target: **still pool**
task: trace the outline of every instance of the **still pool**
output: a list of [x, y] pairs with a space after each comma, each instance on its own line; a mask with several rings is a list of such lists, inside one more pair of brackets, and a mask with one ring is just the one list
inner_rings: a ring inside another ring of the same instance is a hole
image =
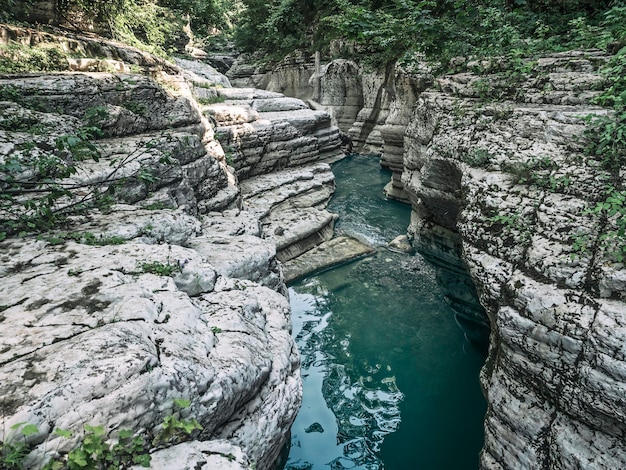
[[340, 214], [337, 231], [358, 236], [380, 247], [375, 256], [351, 263], [302, 280], [289, 289], [293, 315], [293, 332], [301, 352], [304, 389], [302, 408], [292, 428], [291, 445], [285, 470], [365, 469], [370, 470], [474, 470], [478, 468], [478, 455], [483, 441], [482, 422], [486, 406], [477, 380], [485, 355], [467, 342], [437, 284], [434, 271], [420, 256], [394, 253], [384, 248], [387, 242], [406, 231], [410, 213], [409, 206], [383, 199], [382, 189], [390, 174], [380, 169], [377, 157], [354, 155], [334, 165], [338, 188], [329, 208]]

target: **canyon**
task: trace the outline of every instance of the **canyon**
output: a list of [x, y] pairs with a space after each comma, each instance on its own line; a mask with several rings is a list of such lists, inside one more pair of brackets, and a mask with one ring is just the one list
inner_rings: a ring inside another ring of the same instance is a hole
[[409, 202], [413, 210], [408, 232], [414, 247], [440, 268], [440, 277], [449, 301], [465, 325], [479, 331], [490, 330], [489, 356], [480, 377], [488, 405], [480, 467], [485, 469], [552, 468], [620, 468], [625, 465], [624, 430], [624, 312], [624, 265], [615, 253], [617, 241], [603, 241], [617, 230], [616, 219], [603, 217], [593, 209], [615, 177], [587, 153], [586, 131], [590, 116], [608, 116], [611, 112], [592, 103], [606, 80], [599, 71], [611, 58], [600, 50], [560, 52], [524, 63], [516, 75], [496, 60], [477, 64], [458, 57], [456, 65], [459, 72], [434, 78], [424, 64], [389, 67], [383, 71], [366, 70], [354, 62], [338, 59], [316, 67], [314, 60], [298, 57], [288, 59], [273, 70], [246, 76], [236, 63], [229, 73], [234, 82], [252, 80], [270, 90], [283, 91], [309, 100], [327, 110], [360, 151], [381, 154], [381, 165], [394, 173], [386, 189], [387, 196]]
[[[324, 209], [335, 187], [329, 163], [342, 157], [341, 134], [347, 135], [359, 152], [382, 154], [381, 165], [393, 172], [385, 194], [412, 205], [409, 239], [437, 268], [448, 301], [469, 331], [489, 332], [489, 355], [480, 377], [488, 404], [481, 469], [553, 468], [619, 469], [626, 465], [624, 384], [626, 380], [625, 269], [603, 237], [616, 222], [589, 211], [601, 196], [611, 175], [584, 152], [585, 116], [609, 113], [591, 102], [603, 80], [599, 71], [609, 58], [601, 51], [575, 51], [550, 55], [528, 64], [519, 78], [502, 75], [502, 64], [458, 61], [458, 73], [435, 77], [423, 63], [372, 71], [344, 58], [322, 63], [299, 53], [268, 70], [241, 56], [225, 77], [205, 63], [188, 60], [166, 65], [135, 49], [98, 40], [106, 59], [92, 58], [93, 40], [5, 27], [3, 38], [33, 45], [51, 42], [84, 53], [84, 59], [69, 62], [72, 72], [1, 77], [2, 97], [1, 158], [18, 153], [28, 161], [33, 152], [54, 154], [58, 138], [79, 132], [89, 111], [97, 108], [103, 136], [93, 141], [100, 155], [98, 161], [86, 161], [66, 181], [79, 201], [85, 185], [116, 186], [115, 204], [71, 216], [63, 232], [44, 237], [9, 237], [1, 243], [2, 294], [0, 352], [1, 440], [18, 439], [19, 423], [34, 423], [38, 431], [27, 438], [32, 450], [26, 464], [32, 468], [77, 446], [83, 425], [104, 425], [113, 439], [125, 427], [155, 438], [169, 415], [196, 419], [201, 427], [190, 442], [162, 442], [151, 448], [153, 468], [255, 468], [270, 469], [284, 443], [301, 399], [299, 356], [293, 343], [284, 272], [293, 280], [303, 274], [293, 265], [318, 245], [331, 241], [335, 216]], [[34, 133], [23, 126], [43, 122], [46, 133]], [[53, 433], [56, 428], [76, 431], [69, 440]], [[176, 399], [189, 399], [190, 406], [177, 410]], [[577, 239], [587, 240], [584, 250], [574, 248]], [[142, 168], [158, 178], [138, 177]]]

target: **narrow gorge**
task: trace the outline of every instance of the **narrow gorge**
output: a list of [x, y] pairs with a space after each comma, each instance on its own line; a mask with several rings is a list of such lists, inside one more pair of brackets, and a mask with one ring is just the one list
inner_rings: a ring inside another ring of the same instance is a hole
[[[612, 58], [600, 50], [569, 50], [521, 62], [513, 75], [496, 59], [479, 62], [455, 58], [456, 73], [436, 74], [424, 61], [373, 69], [351, 60], [292, 54], [277, 65], [257, 64], [244, 54], [229, 59], [226, 75], [216, 71], [218, 51], [168, 61], [119, 42], [67, 31], [0, 25], [2, 44], [59, 50], [62, 72], [0, 74], [0, 215], [0, 440], [4, 449], [26, 449], [23, 468], [64, 468], [69, 458], [91, 459], [95, 452], [76, 458], [87, 436], [123, 446], [131, 436], [137, 440], [127, 468], [141, 468], [147, 455], [152, 469], [272, 470], [287, 445], [302, 399], [302, 371], [311, 366], [295, 344], [287, 283], [373, 253], [375, 243], [335, 231], [338, 216], [326, 207], [336, 189], [331, 165], [351, 151], [380, 156], [380, 166], [391, 173], [384, 197], [407, 205], [407, 242], [429, 263], [422, 266], [437, 278], [437, 289], [459, 326], [454, 332], [488, 355], [479, 377], [487, 404], [483, 449], [467, 469], [626, 469], [626, 272], [615, 237], [623, 229], [618, 214], [595, 209], [607, 194], [622, 195], [623, 170], [606, 167], [589, 150], [590, 116], [612, 117], [612, 111], [595, 103], [606, 82], [601, 70]], [[379, 278], [411, 276], [410, 254], [379, 263], [363, 262]], [[395, 376], [388, 370], [381, 372], [392, 396]], [[405, 355], [418, 345], [404, 345], [388, 355]], [[409, 287], [401, 296], [420, 296]]]
[[[624, 430], [624, 267], [608, 234], [616, 232], [616, 221], [592, 210], [615, 177], [588, 154], [585, 132], [589, 115], [604, 116], [611, 112], [593, 104], [605, 79], [599, 71], [611, 58], [598, 50], [557, 53], [524, 64], [524, 75], [513, 79], [503, 74], [499, 63], [458, 63], [463, 72], [432, 79], [427, 68], [408, 70], [400, 66], [378, 73], [365, 70], [352, 61], [334, 60], [317, 69], [312, 60], [288, 60], [266, 75], [252, 74], [252, 79], [270, 89], [291, 92], [327, 110], [360, 151], [382, 154], [381, 165], [394, 171], [386, 190], [389, 197], [410, 201], [413, 211], [408, 231], [414, 246], [440, 268], [440, 278], [449, 300], [463, 324], [479, 331], [490, 330], [489, 356], [480, 376], [488, 404], [480, 466], [485, 469], [554, 468], [621, 468], [625, 465]], [[241, 83], [247, 81], [235, 64], [230, 76]]]

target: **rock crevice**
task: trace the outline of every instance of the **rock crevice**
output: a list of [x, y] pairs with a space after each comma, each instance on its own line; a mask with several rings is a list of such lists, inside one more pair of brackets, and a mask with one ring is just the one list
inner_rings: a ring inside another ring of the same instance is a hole
[[[592, 104], [605, 80], [598, 70], [611, 59], [600, 51], [571, 51], [545, 56], [528, 65], [525, 75], [513, 83], [497, 59], [479, 64], [458, 59], [467, 71], [437, 78], [433, 87], [427, 70], [408, 73], [400, 69], [363, 73], [358, 65], [341, 59], [322, 66], [315, 79], [321, 84], [320, 105], [327, 108], [341, 129], [351, 135], [358, 150], [383, 154], [381, 164], [394, 172], [387, 195], [410, 202], [414, 210], [408, 232], [415, 246], [435, 263], [459, 317], [491, 329], [489, 355], [480, 377], [488, 401], [481, 469], [551, 468], [568, 469], [604, 469], [625, 467], [624, 428], [625, 339], [624, 268], [604, 241], [607, 231], [615, 230], [614, 220], [588, 210], [606, 195], [607, 185], [616, 178], [585, 153], [585, 115], [605, 116], [608, 111]], [[476, 294], [459, 298], [455, 293], [472, 291]], [[311, 85], [295, 92], [310, 95]], [[575, 248], [576, 240], [585, 240], [583, 249]]]

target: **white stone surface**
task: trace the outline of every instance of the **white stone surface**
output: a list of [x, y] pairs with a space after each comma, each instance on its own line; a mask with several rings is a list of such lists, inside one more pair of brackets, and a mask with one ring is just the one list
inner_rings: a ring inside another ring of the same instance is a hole
[[[417, 242], [441, 250], [448, 249], [435, 234], [442, 228], [462, 236], [462, 252], [492, 326], [491, 348], [481, 379], [489, 404], [485, 425], [485, 444], [481, 457], [482, 469], [607, 469], [626, 467], [624, 381], [626, 376], [625, 333], [621, 325], [626, 314], [623, 264], [616, 263], [610, 248], [593, 245], [602, 233], [601, 219], [584, 211], [600, 199], [606, 173], [583, 153], [584, 114], [605, 112], [589, 104], [593, 89], [600, 81], [597, 69], [606, 59], [595, 53], [586, 56], [572, 52], [541, 60], [536, 73], [546, 72], [553, 91], [539, 93], [531, 79], [508, 91], [496, 78], [490, 83], [494, 93], [504, 93], [501, 101], [485, 103], [477, 99], [477, 75], [461, 74], [440, 79], [441, 92], [422, 92], [406, 131], [403, 182], [415, 210], [411, 230]], [[587, 252], [577, 253], [572, 246], [579, 233], [590, 237]]]

